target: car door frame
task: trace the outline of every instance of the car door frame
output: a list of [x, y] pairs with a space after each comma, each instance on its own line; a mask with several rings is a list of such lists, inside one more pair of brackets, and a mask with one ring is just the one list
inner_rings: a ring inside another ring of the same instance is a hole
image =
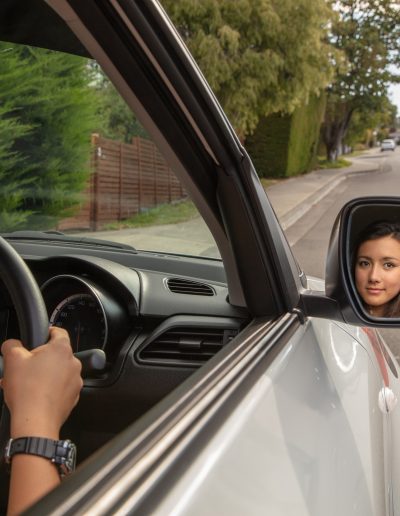
[[110, 513], [122, 507], [130, 507], [129, 511], [154, 501], [174, 478], [170, 472], [182, 467], [182, 453], [193, 453], [213, 434], [219, 423], [251, 386], [256, 379], [284, 348], [303, 321], [296, 310], [302, 288], [297, 266], [282, 230], [249, 158], [200, 72], [157, 1], [106, 0], [81, 2], [76, 0], [48, 0], [101, 65], [171, 164], [211, 230], [220, 251], [226, 271], [230, 302], [234, 305], [246, 307], [253, 321], [227, 347], [142, 418], [94, 455], [72, 476], [31, 510], [30, 514], [72, 513], [81, 512], [84, 507], [107, 507]]
[[247, 154], [201, 73], [158, 1], [105, 0], [80, 2], [76, 0], [46, 0], [63, 18], [101, 66], [152, 137], [191, 197], [214, 237], [224, 263], [231, 304], [238, 306], [246, 306], [253, 315], [274, 317], [298, 306], [302, 287], [296, 263], [276, 216]]

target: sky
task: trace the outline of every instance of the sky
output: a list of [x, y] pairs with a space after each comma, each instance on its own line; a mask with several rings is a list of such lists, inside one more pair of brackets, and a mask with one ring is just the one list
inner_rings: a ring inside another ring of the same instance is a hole
[[392, 102], [396, 105], [397, 105], [398, 111], [398, 116], [400, 116], [400, 84], [395, 84], [397, 85], [391, 85], [389, 89], [389, 97]]

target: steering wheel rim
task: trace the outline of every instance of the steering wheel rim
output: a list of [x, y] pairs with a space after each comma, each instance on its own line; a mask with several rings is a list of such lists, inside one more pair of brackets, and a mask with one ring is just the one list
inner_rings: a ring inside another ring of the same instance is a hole
[[[24, 346], [31, 350], [47, 342], [49, 334], [49, 322], [46, 307], [39, 287], [30, 270], [24, 261], [11, 245], [0, 236], [0, 278], [4, 283], [8, 291], [17, 315], [20, 331], [20, 338]], [[0, 453], [4, 454], [4, 449], [10, 434], [10, 414], [2, 398], [0, 404]], [[0, 469], [0, 500], [5, 503], [8, 496], [8, 476], [5, 470], [4, 462], [0, 461], [2, 465]]]
[[20, 330], [20, 338], [24, 346], [30, 349], [40, 346], [48, 340], [49, 330], [49, 325], [48, 316], [44, 301], [39, 287], [30, 270], [24, 261], [11, 245], [0, 236], [0, 278], [4, 283], [11, 297], [16, 312]]

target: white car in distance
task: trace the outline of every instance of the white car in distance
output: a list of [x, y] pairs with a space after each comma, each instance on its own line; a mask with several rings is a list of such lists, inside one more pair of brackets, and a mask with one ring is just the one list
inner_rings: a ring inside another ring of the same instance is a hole
[[396, 146], [396, 142], [392, 139], [384, 139], [381, 144], [381, 152], [388, 150], [395, 151]]

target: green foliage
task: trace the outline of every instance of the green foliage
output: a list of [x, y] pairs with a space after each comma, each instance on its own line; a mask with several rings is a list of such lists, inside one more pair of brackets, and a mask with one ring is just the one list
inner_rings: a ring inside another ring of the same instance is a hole
[[246, 147], [251, 157], [257, 172], [260, 177], [282, 177], [286, 176], [288, 157], [288, 144], [290, 137], [290, 127], [291, 119], [290, 115], [286, 115], [275, 113], [267, 117], [262, 118], [259, 123], [255, 132], [246, 139]]
[[325, 100], [324, 96], [311, 98], [307, 106], [300, 107], [291, 115], [273, 114], [261, 120], [254, 134], [246, 140], [246, 146], [251, 156], [260, 177], [284, 177], [301, 174], [309, 171], [315, 163], [319, 134], [319, 128], [324, 112]]
[[0, 181], [1, 195], [8, 198], [7, 204], [2, 204], [1, 230], [54, 226], [58, 218], [68, 214], [77, 201], [77, 196], [84, 186], [89, 173], [90, 133], [94, 123], [95, 108], [93, 90], [90, 86], [92, 78], [86, 59], [31, 47], [0, 43], [0, 132], [2, 144], [0, 150]]
[[95, 84], [96, 93], [98, 98], [98, 115], [99, 125], [98, 130], [104, 137], [129, 143], [132, 143], [132, 138], [136, 136], [147, 138], [149, 137], [133, 113], [100, 68], [96, 63], [92, 63], [92, 68], [96, 77]]
[[354, 107], [365, 108], [366, 101], [370, 107], [380, 107], [382, 101], [386, 96], [388, 83], [392, 80], [399, 80], [400, 76], [394, 70], [390, 69], [390, 65], [400, 65], [400, 59], [398, 48], [400, 33], [400, 11], [392, 0], [332, 0], [333, 6], [338, 15], [332, 27], [331, 42], [346, 58], [346, 66], [341, 62], [336, 63], [337, 72], [335, 81], [329, 89], [329, 93], [346, 102], [352, 102]]
[[330, 64], [332, 49], [326, 42], [326, 29], [331, 12], [324, 0], [163, 0], [163, 5], [174, 22], [220, 101], [238, 134], [243, 137], [254, 131], [261, 117], [278, 112], [292, 113], [296, 107], [306, 104], [311, 93], [316, 93], [327, 85], [332, 77]]
[[297, 109], [293, 114], [291, 122], [291, 127], [288, 154], [287, 175], [290, 176], [307, 172], [311, 170], [315, 164], [319, 139], [320, 127], [324, 115], [326, 102], [325, 94], [318, 97], [311, 97], [308, 104]]
[[337, 15], [331, 28], [331, 42], [346, 59], [333, 61], [337, 72], [335, 80], [328, 89], [328, 101], [325, 121], [322, 133], [327, 149], [329, 159], [336, 159], [339, 147], [347, 133], [354, 113], [370, 116], [383, 111], [387, 102], [387, 89], [389, 84], [400, 80], [396, 66], [400, 65], [400, 54], [398, 50], [400, 35], [400, 10], [393, 0], [331, 0]]
[[21, 138], [29, 132], [29, 127], [18, 123], [16, 119], [10, 117], [11, 106], [5, 105], [0, 106], [0, 228], [6, 231], [17, 228], [23, 225], [30, 212], [18, 212], [17, 209], [21, 203], [23, 198], [23, 187], [30, 183], [29, 181], [19, 182], [14, 179], [14, 171], [16, 167], [22, 166], [23, 161], [13, 149], [12, 151], [15, 138]]
[[366, 146], [372, 146], [376, 144], [376, 140], [380, 139], [387, 138], [391, 128], [396, 128], [396, 119], [397, 107], [391, 103], [386, 97], [382, 102], [382, 108], [378, 111], [370, 111], [362, 110], [354, 112], [348, 130], [343, 142], [352, 147], [356, 147], [358, 143], [362, 143]]

